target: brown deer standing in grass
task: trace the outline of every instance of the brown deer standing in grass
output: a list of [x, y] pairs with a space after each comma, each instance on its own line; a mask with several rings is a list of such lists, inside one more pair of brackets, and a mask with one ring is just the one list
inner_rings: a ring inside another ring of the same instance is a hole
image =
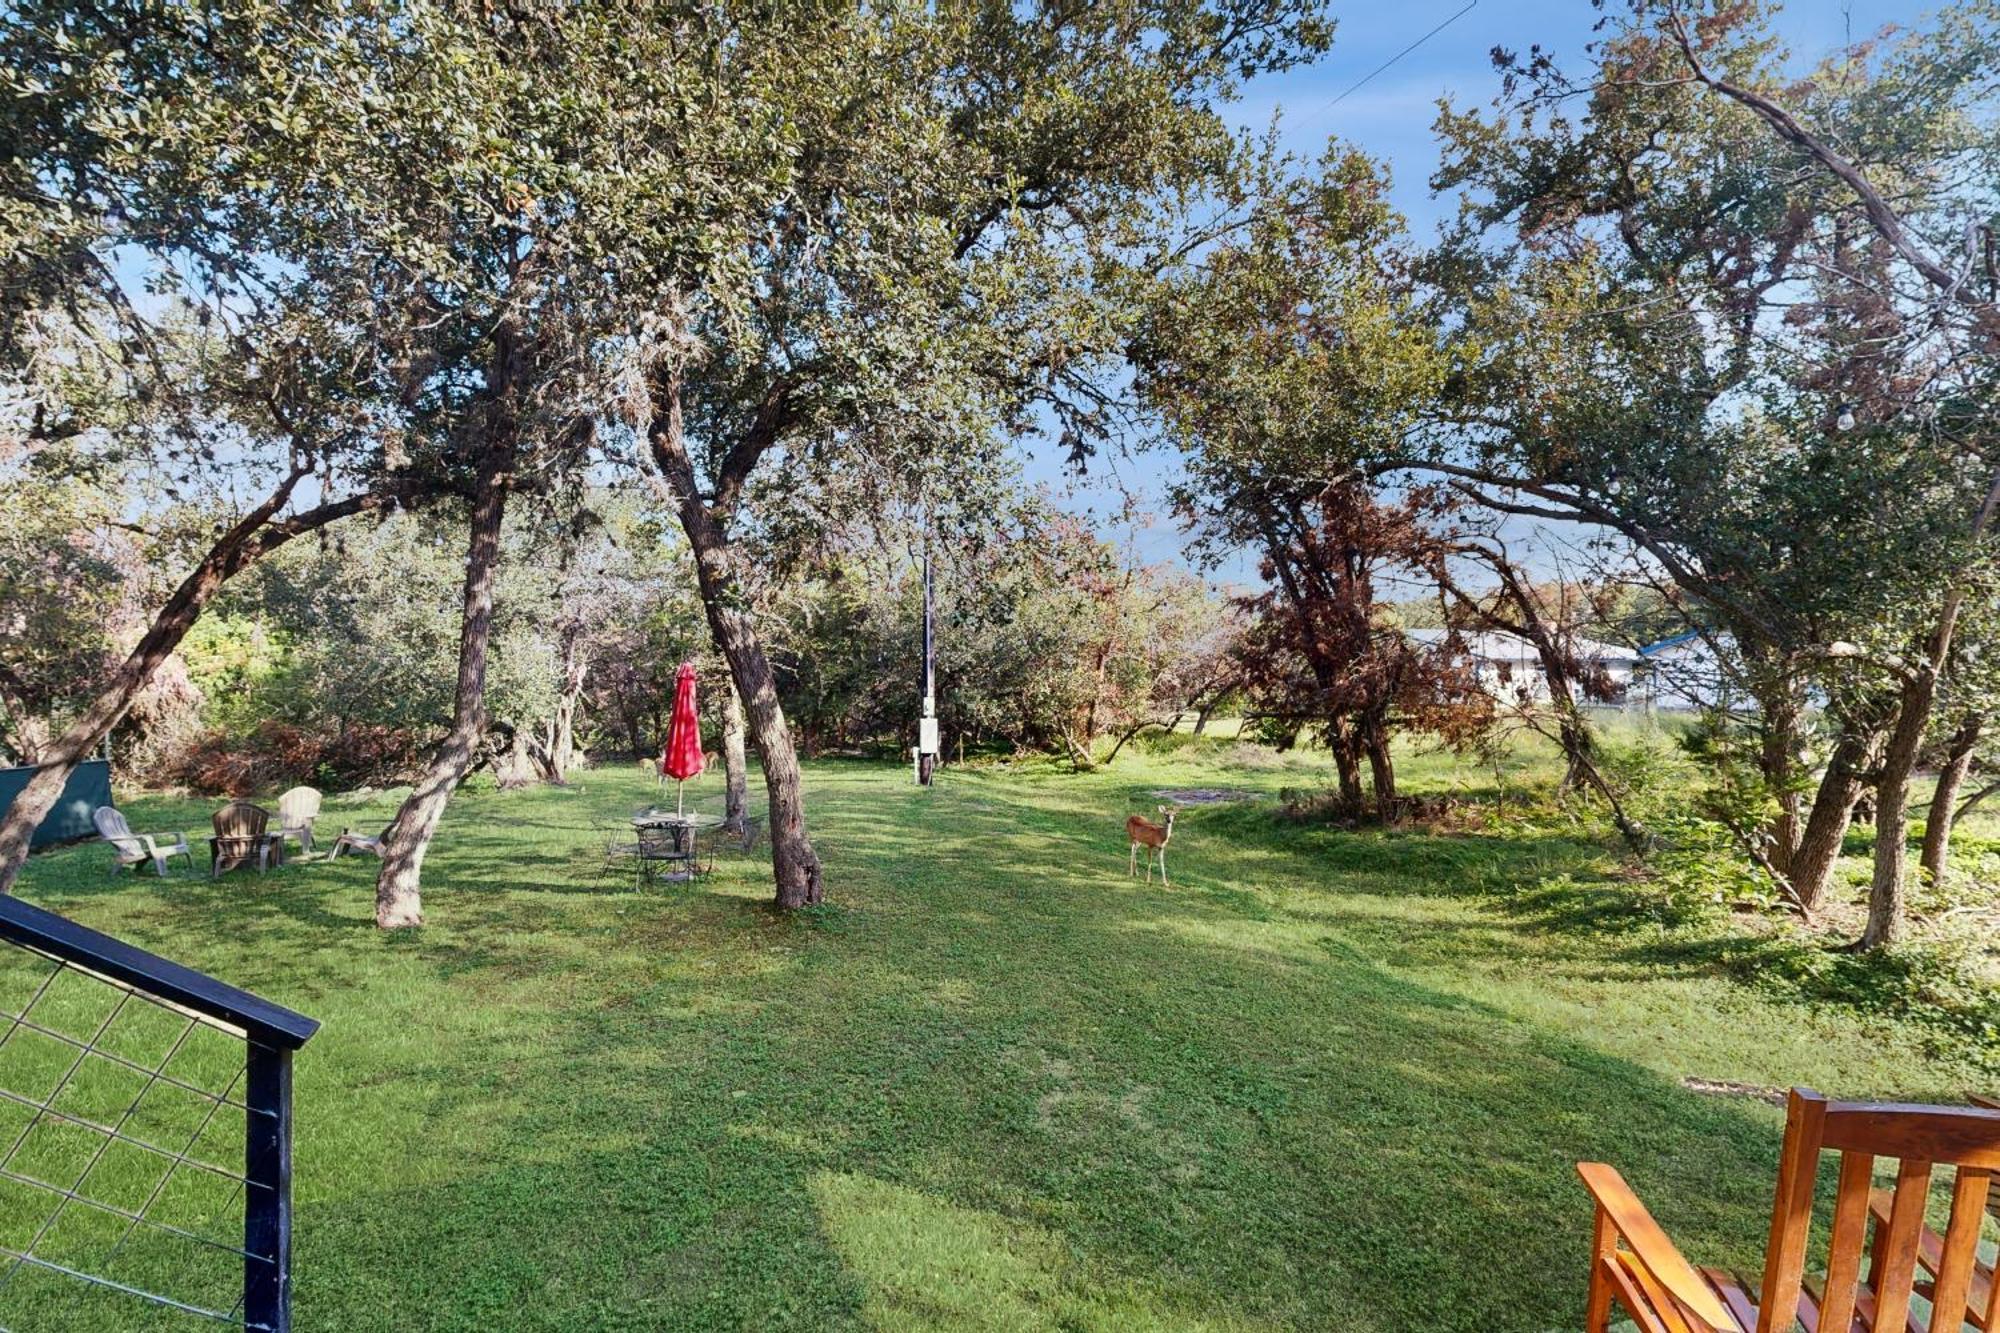
[[1136, 877], [1138, 860], [1142, 846], [1148, 849], [1147, 881], [1150, 885], [1154, 860], [1157, 856], [1163, 887], [1169, 887], [1164, 857], [1165, 849], [1171, 836], [1176, 811], [1171, 807], [1162, 804], [1157, 810], [1166, 816], [1163, 823], [1155, 823], [1137, 815], [1128, 818], [1126, 825], [1130, 846], [1128, 870], [1130, 877]]

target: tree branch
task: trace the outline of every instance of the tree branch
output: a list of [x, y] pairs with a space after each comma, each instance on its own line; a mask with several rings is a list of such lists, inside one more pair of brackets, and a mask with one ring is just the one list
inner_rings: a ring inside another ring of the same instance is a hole
[[1990, 314], [1987, 303], [1969, 301], [1962, 292], [1963, 283], [1933, 257], [1923, 252], [1910, 237], [1899, 216], [1856, 165], [1797, 122], [1790, 113], [1767, 96], [1711, 73], [1699, 58], [1681, 14], [1671, 13], [1668, 23], [1694, 79], [1718, 93], [1745, 106], [1771, 126], [1781, 138], [1804, 151], [1854, 192], [1874, 229], [1945, 298]]

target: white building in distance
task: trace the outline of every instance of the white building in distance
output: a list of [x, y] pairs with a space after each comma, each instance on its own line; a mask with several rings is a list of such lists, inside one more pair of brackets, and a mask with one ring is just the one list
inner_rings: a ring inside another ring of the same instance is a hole
[[[1507, 631], [1462, 631], [1457, 634], [1476, 666], [1480, 685], [1488, 694], [1510, 703], [1547, 701], [1549, 694], [1541, 660], [1531, 640]], [[1615, 701], [1626, 698], [1636, 677], [1646, 673], [1647, 661], [1641, 651], [1584, 639], [1573, 639], [1570, 644], [1580, 661], [1601, 669], [1611, 685]], [[1428, 646], [1441, 645], [1452, 632], [1439, 629], [1408, 629], [1403, 632], [1414, 642]]]

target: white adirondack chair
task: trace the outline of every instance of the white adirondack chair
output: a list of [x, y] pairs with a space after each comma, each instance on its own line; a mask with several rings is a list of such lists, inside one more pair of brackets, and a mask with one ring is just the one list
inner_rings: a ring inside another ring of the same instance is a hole
[[134, 834], [123, 814], [113, 807], [106, 806], [95, 809], [93, 821], [102, 838], [111, 845], [118, 870], [152, 861], [161, 877], [167, 875], [167, 859], [181, 854], [193, 869], [191, 849], [184, 833]]
[[313, 851], [313, 828], [322, 803], [322, 794], [317, 790], [307, 786], [299, 786], [282, 793], [277, 804], [281, 827], [279, 831], [280, 838], [291, 837], [299, 842], [302, 854]]
[[337, 859], [343, 850], [368, 853], [379, 857], [383, 855], [383, 835], [372, 836], [356, 832], [350, 829], [344, 829], [333, 846], [329, 859]]

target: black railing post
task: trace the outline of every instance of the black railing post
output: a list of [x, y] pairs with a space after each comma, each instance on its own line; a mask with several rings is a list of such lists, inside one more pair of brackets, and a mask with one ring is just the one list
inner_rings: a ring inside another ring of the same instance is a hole
[[251, 1042], [247, 1046], [245, 1170], [245, 1246], [244, 1317], [247, 1328], [290, 1333], [292, 1198], [292, 1051]]

